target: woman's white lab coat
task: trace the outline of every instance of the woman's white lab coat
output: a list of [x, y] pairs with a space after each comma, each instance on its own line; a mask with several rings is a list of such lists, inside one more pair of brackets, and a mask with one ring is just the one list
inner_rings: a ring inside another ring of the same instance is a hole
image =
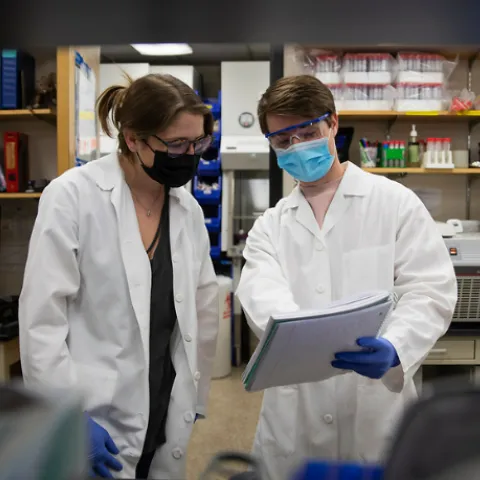
[[267, 461], [271, 480], [284, 479], [289, 470], [305, 457], [367, 461], [377, 461], [386, 447], [394, 425], [406, 403], [417, 396], [412, 377], [438, 338], [447, 331], [457, 299], [456, 280], [449, 254], [433, 220], [414, 192], [385, 178], [364, 172], [353, 164], [349, 164], [320, 230], [309, 205], [298, 187], [292, 193], [258, 219], [249, 234], [244, 254], [246, 260], [237, 293], [250, 325], [257, 336], [261, 336], [272, 313], [318, 308], [344, 296], [377, 289], [394, 290], [398, 296], [398, 304], [381, 334], [395, 346], [402, 365], [393, 369], [381, 380], [372, 380], [352, 372], [322, 382], [270, 389], [265, 392], [261, 414], [253, 450]]
[[[149, 414], [149, 398], [148, 381], [151, 268], [140, 235], [133, 202], [115, 153], [81, 167], [70, 170], [52, 182], [43, 193], [31, 239], [20, 301], [20, 343], [23, 374], [27, 386], [46, 385], [79, 390], [85, 393], [85, 408], [97, 422], [107, 429], [120, 451], [118, 458], [125, 468], [116, 478], [135, 478], [135, 468], [142, 451]], [[208, 396], [218, 328], [218, 286], [209, 254], [209, 241], [201, 208], [185, 188], [177, 188], [170, 191], [170, 232], [177, 324], [171, 342], [172, 357], [176, 373], [166, 424], [166, 443], [155, 454], [149, 479], [185, 479], [185, 456], [196, 413], [204, 415]]]

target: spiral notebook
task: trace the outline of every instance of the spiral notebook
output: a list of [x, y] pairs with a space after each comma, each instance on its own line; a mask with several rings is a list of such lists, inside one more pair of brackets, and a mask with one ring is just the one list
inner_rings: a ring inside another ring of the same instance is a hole
[[359, 337], [370, 336], [377, 336], [385, 320], [388, 316], [394, 304], [394, 295], [386, 291], [378, 291], [366, 293], [335, 302], [317, 311], [300, 311], [292, 314], [274, 315], [270, 318], [265, 331], [243, 374], [242, 380], [247, 391], [258, 391], [274, 387], [321, 381], [347, 372], [331, 367], [335, 353], [342, 351], [356, 351], [360, 350], [356, 342]]

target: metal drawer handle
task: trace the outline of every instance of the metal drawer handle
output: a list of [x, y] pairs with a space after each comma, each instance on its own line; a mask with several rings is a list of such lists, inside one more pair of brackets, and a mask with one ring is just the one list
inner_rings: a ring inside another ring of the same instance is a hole
[[435, 348], [430, 351], [431, 354], [445, 354], [447, 353], [447, 349], [445, 348]]

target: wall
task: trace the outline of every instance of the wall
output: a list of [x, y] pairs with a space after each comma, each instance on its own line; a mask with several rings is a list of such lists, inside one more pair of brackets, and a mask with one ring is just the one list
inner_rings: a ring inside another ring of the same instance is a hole
[[[433, 193], [440, 196], [438, 206], [434, 207], [431, 212], [435, 219], [442, 221], [451, 218], [465, 218], [466, 204], [466, 176], [460, 175], [415, 175], [411, 174], [398, 181], [420, 193], [424, 192]], [[452, 141], [452, 150], [467, 149], [468, 123], [461, 119], [440, 119], [436, 117], [428, 118], [423, 119], [415, 118], [414, 120], [400, 119], [394, 124], [391, 130], [391, 138], [407, 140], [413, 123], [415, 123], [420, 138], [437, 137], [450, 137]], [[361, 161], [357, 142], [362, 136], [374, 141], [385, 139], [387, 120], [379, 120], [367, 121], [363, 120], [351, 121], [340, 118], [341, 126], [352, 126], [356, 129], [350, 152], [350, 160], [358, 165]], [[449, 83], [453, 89], [461, 89], [467, 87], [468, 75], [468, 60], [462, 59], [453, 73]], [[480, 219], [480, 182], [474, 180], [472, 184], [471, 213], [471, 219]], [[299, 65], [292, 61], [292, 50], [290, 46], [285, 51], [285, 75], [292, 75], [300, 73]], [[478, 154], [480, 138], [480, 124], [472, 131], [471, 144], [471, 154], [473, 160], [478, 160]], [[480, 95], [480, 58], [473, 65], [472, 76], [472, 89]], [[284, 174], [284, 192], [290, 191], [292, 187], [292, 178]]]

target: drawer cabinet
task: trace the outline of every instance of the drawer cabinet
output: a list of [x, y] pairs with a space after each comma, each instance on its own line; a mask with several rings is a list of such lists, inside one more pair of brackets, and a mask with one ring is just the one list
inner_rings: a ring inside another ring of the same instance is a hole
[[441, 361], [471, 360], [475, 360], [475, 340], [464, 340], [460, 339], [456, 340], [449, 340], [439, 340], [426, 358], [426, 361], [430, 362]]

